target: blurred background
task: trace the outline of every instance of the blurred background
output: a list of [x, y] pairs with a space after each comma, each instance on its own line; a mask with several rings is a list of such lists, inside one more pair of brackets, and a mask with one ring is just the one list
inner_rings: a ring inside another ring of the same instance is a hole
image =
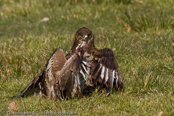
[[[30, 34], [35, 35], [47, 34], [51, 34], [56, 35], [60, 33], [65, 33], [74, 34], [77, 29], [84, 26], [90, 28], [96, 35], [104, 30], [106, 31], [113, 32], [119, 35], [125, 31], [130, 32], [130, 31], [137, 32], [141, 32], [156, 31], [166, 29], [174, 29], [174, 13], [173, 0], [127, 0], [63, 0], [25, 0], [27, 1], [19, 0], [0, 0], [0, 38], [14, 37], [18, 37]], [[42, 19], [47, 18], [44, 20]]]

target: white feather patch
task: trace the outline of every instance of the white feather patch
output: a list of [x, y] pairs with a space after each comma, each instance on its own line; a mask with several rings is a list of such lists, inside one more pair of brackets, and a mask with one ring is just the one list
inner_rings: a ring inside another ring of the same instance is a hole
[[118, 75], [116, 71], [116, 85], [118, 82]]
[[102, 64], [100, 64], [100, 66], [98, 70], [100, 70], [102, 66]]
[[77, 88], [77, 79], [76, 78], [78, 77], [75, 77], [75, 88]]
[[53, 85], [50, 89], [50, 90], [52, 94], [54, 98], [55, 96], [54, 87]]
[[106, 68], [106, 72], [105, 81], [106, 83], [108, 81], [108, 77], [109, 75], [108, 74], [109, 70], [110, 69]]
[[84, 73], [81, 69], [80, 72], [85, 80], [86, 82], [86, 78]]
[[87, 42], [82, 42], [81, 44], [80, 42], [76, 48], [76, 50], [81, 47], [83, 47], [86, 43]]
[[87, 42], [82, 42], [81, 46], [79, 47], [83, 47], [86, 43]]
[[52, 69], [51, 71], [52, 67], [52, 58], [50, 58], [50, 59], [47, 66], [48, 74], [48, 78], [50, 82], [52, 79]]
[[87, 71], [85, 66], [82, 64], [82, 66], [86, 73], [88, 74], [88, 71]]
[[50, 91], [52, 92], [54, 89], [53, 85], [52, 87], [51, 85]]
[[112, 82], [111, 80], [112, 87], [113, 89], [113, 84], [115, 77], [115, 70], [113, 70], [112, 73]]
[[103, 66], [102, 68], [101, 75], [102, 80], [104, 78], [105, 66]]
[[76, 50], [80, 47], [80, 44], [78, 44], [78, 47], [77, 45]]
[[42, 95], [42, 91], [40, 89], [39, 95]]
[[82, 61], [84, 65], [87, 65], [86, 61], [82, 60], [84, 61]]

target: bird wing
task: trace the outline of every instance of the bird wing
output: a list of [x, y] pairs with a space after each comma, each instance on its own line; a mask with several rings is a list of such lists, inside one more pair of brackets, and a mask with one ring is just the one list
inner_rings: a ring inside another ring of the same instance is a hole
[[[64, 91], [67, 85], [68, 84], [68, 86], [72, 86], [71, 85], [74, 87], [71, 87], [71, 90], [67, 90], [72, 92], [75, 91], [75, 93], [70, 93], [72, 94], [76, 94], [77, 91], [75, 90], [78, 89], [78, 93], [79, 91], [81, 95], [80, 81], [79, 78], [79, 73], [82, 62], [82, 60], [80, 56], [76, 53], [74, 53], [65, 63], [63, 67], [57, 74], [56, 84], [58, 84], [58, 88], [62, 91]], [[71, 78], [72, 80], [68, 83], [67, 84], [68, 81], [70, 77], [71, 74]]]
[[120, 71], [116, 58], [112, 50], [108, 48], [104, 48], [102, 51], [102, 56], [99, 60], [97, 65], [92, 74], [92, 78], [94, 81], [94, 83], [98, 82], [102, 85], [101, 86], [99, 90], [101, 90], [103, 87], [103, 85], [106, 85], [107, 91], [107, 92], [111, 91], [111, 90], [114, 86], [117, 91], [119, 87], [121, 91], [123, 88], [123, 84]]
[[41, 93], [47, 97], [48, 98], [56, 98], [57, 92], [57, 88], [55, 84], [57, 76], [56, 74], [62, 69], [66, 61], [65, 55], [62, 49], [58, 48], [57, 48], [50, 57], [48, 61], [47, 62], [44, 72], [43, 78], [41, 82], [40, 84], [39, 82], [39, 86], [41, 90]]
[[43, 70], [39, 73], [38, 73], [36, 77], [34, 77], [32, 81], [17, 95], [10, 98], [15, 98], [22, 97], [25, 95], [23, 94], [27, 92], [26, 91], [32, 88], [37, 88], [38, 87], [38, 83], [41, 82], [43, 75], [44, 70]]
[[[50, 57], [48, 61], [47, 62], [46, 67], [35, 77], [33, 79], [18, 95], [12, 97], [12, 98], [23, 97], [27, 92], [29, 90], [32, 88], [34, 92], [37, 87], [40, 87], [41, 91], [44, 87], [44, 90], [42, 91], [47, 91], [50, 86], [50, 84], [52, 84], [51, 80], [52, 81], [54, 81], [56, 77], [55, 78], [55, 73], [60, 70], [61, 70], [61, 69], [66, 61], [65, 54], [64, 56], [63, 50], [58, 48], [59, 49], [56, 49]], [[47, 80], [51, 81], [47, 84], [46, 85], [46, 81], [49, 81]], [[43, 92], [41, 93], [46, 93], [44, 92]], [[48, 95], [47, 93], [46, 96]]]

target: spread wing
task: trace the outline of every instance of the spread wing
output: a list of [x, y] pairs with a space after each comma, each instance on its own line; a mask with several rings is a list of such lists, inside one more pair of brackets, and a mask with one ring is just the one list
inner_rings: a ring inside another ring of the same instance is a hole
[[[58, 88], [63, 92], [64, 91], [70, 91], [71, 97], [75, 97], [73, 96], [77, 94], [75, 93], [79, 93], [80, 96], [81, 94], [81, 89], [80, 84], [81, 84], [79, 76], [79, 72], [81, 67], [82, 61], [81, 57], [76, 53], [74, 53], [66, 62], [61, 70], [57, 73], [57, 77], [56, 84], [58, 84]], [[62, 93], [62, 97], [68, 96], [63, 94], [67, 94], [68, 93]], [[71, 89], [69, 90], [66, 89]], [[69, 80], [70, 78], [70, 82]]]
[[121, 91], [123, 88], [123, 84], [120, 71], [119, 68], [116, 58], [112, 50], [111, 50], [107, 48], [106, 48], [102, 50], [102, 56], [99, 61], [92, 75], [92, 79], [94, 80], [94, 83], [99, 82], [101, 85], [99, 90], [101, 90], [103, 87], [103, 85], [106, 85], [107, 91], [108, 92], [110, 92], [114, 86], [117, 91], [119, 87]]
[[66, 61], [66, 59], [64, 53], [62, 49], [59, 48], [55, 50], [53, 54], [52, 54], [47, 62], [44, 72], [43, 78], [41, 82], [40, 84], [39, 82], [39, 86], [41, 90], [41, 93], [47, 97], [48, 98], [56, 98], [56, 96], [58, 93], [57, 88], [55, 84], [57, 76], [56, 74], [62, 69]]
[[[30, 94], [34, 94], [32, 93], [37, 91], [38, 92], [37, 88], [41, 87], [40, 88], [42, 93], [43, 94], [48, 97], [53, 97], [53, 94], [55, 97], [55, 91], [54, 82], [56, 77], [55, 77], [56, 72], [58, 72], [63, 66], [66, 61], [65, 54], [64, 56], [63, 50], [58, 48], [58, 49], [55, 50], [53, 54], [52, 54], [47, 62], [45, 69], [43, 70], [35, 77], [33, 79], [18, 95], [11, 97], [13, 98], [22, 97], [29, 92]], [[33, 92], [30, 92], [32, 91], [31, 88], [33, 89]]]
[[33, 80], [21, 91], [18, 95], [11, 97], [14, 98], [23, 97], [24, 95], [25, 92], [26, 94], [27, 90], [29, 90], [33, 88], [37, 88], [38, 87], [38, 83], [41, 82], [42, 78], [43, 78], [43, 74], [44, 70], [43, 70], [39, 73], [38, 74], [35, 78], [34, 76]]

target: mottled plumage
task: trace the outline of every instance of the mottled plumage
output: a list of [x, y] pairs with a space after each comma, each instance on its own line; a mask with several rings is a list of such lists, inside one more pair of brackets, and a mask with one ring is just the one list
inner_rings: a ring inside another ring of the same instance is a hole
[[112, 50], [108, 48], [105, 48], [101, 50], [98, 50], [94, 48], [95, 50], [96, 51], [90, 50], [92, 51], [91, 54], [98, 59], [97, 62], [98, 62], [95, 68], [91, 73], [90, 77], [92, 78], [93, 84], [96, 84], [97, 82], [101, 84], [99, 91], [103, 88], [104, 84], [107, 90], [107, 92], [110, 92], [114, 86], [117, 91], [119, 87], [121, 91], [123, 89], [123, 85], [121, 75], [117, 61], [115, 56]]
[[58, 94], [61, 94], [64, 98], [64, 96], [68, 96], [72, 97], [76, 95], [79, 91], [81, 94], [81, 87], [79, 86], [84, 86], [84, 84], [85, 80], [82, 84], [81, 80], [83, 80], [84, 80], [83, 76], [79, 75], [80, 65], [81, 67], [82, 59], [83, 49], [85, 45], [89, 42], [93, 42], [93, 40], [91, 41], [92, 36], [93, 36], [92, 32], [88, 29], [84, 27], [78, 30], [75, 35], [75, 39], [72, 47], [69, 53], [65, 56], [62, 49], [56, 49], [47, 62], [47, 63], [44, 69], [16, 96], [13, 96], [13, 98], [24, 96], [30, 88], [34, 88], [39, 87], [40, 91], [40, 93], [44, 95], [48, 98], [50, 98], [55, 99]]
[[70, 51], [66, 56], [63, 51], [63, 50], [59, 48], [55, 50], [47, 62], [45, 69], [40, 72], [18, 95], [13, 97], [19, 97], [24, 95], [29, 88], [34, 88], [39, 87], [40, 91], [40, 93], [47, 97], [45, 98], [57, 99], [60, 95], [63, 99], [68, 97], [72, 98], [77, 95], [79, 95], [79, 97], [82, 97], [83, 87], [86, 86], [90, 86], [95, 87], [96, 83], [100, 85], [100, 90], [104, 87], [106, 87], [107, 92], [110, 92], [114, 87], [117, 91], [118, 88], [123, 89], [123, 85], [121, 76], [118, 64], [115, 56], [112, 50], [108, 48], [106, 48], [98, 50], [94, 45], [94, 36], [92, 32], [88, 29], [84, 27], [78, 30], [75, 35], [75, 39], [72, 47]]

